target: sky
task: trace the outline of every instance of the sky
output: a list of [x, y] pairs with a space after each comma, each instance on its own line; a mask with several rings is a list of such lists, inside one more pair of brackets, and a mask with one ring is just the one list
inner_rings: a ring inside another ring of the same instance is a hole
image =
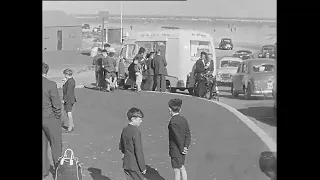
[[120, 14], [121, 2], [123, 5], [123, 15], [157, 15], [180, 16], [201, 16], [224, 17], [232, 17], [269, 18], [276, 18], [276, 4], [277, 0], [188, 0], [186, 1], [158, 2], [134, 1], [95, 1], [43, 1], [43, 10], [62, 10], [69, 14], [95, 14], [99, 11], [108, 11], [112, 14]]

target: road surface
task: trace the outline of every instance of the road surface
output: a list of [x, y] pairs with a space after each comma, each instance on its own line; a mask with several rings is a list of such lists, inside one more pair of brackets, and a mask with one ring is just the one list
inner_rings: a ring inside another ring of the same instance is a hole
[[63, 134], [63, 140], [64, 150], [68, 147], [72, 148], [79, 159], [82, 163], [84, 180], [109, 180], [107, 179], [117, 180], [126, 179], [122, 170], [121, 154], [118, 147], [121, 130], [128, 122], [126, 115], [127, 110], [134, 106], [142, 109], [145, 114], [145, 117], [140, 127], [142, 134], [143, 146], [146, 164], [150, 165], [147, 174], [150, 179], [163, 179], [168, 180], [173, 179], [174, 175], [170, 164], [170, 160], [168, 156], [168, 143], [167, 120], [169, 120], [168, 107], [167, 103], [171, 98], [178, 97], [184, 100], [181, 114], [187, 118], [191, 129], [192, 137], [191, 145], [187, 157], [186, 167], [188, 172], [188, 179], [193, 180], [210, 180], [214, 179], [219, 180], [229, 179], [246, 180], [265, 180], [269, 179], [259, 170], [258, 160], [261, 152], [269, 150], [265, 143], [235, 115], [226, 109], [216, 104], [193, 97], [180, 96], [172, 94], [145, 92], [139, 93], [127, 91], [117, 91], [113, 93], [107, 93], [86, 89], [76, 89], [77, 103], [74, 108], [73, 114], [75, 121], [76, 128], [74, 132]]

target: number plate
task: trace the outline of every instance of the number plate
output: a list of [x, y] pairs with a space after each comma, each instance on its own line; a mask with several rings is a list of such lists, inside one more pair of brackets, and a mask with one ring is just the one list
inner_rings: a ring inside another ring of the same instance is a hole
[[267, 83], [268, 90], [269, 89], [273, 89], [273, 83]]

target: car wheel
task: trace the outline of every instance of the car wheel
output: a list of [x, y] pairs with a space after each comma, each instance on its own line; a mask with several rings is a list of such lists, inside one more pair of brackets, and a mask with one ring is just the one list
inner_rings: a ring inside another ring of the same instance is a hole
[[251, 97], [251, 86], [252, 85], [248, 84], [246, 89], [244, 86], [244, 95], [245, 99], [249, 100]]
[[231, 87], [231, 93], [233, 97], [238, 97], [238, 92], [237, 94], [234, 90], [234, 86], [232, 82]]

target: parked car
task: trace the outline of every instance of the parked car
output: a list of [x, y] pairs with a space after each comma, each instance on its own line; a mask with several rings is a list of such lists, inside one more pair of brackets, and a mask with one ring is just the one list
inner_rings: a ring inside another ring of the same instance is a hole
[[241, 58], [242, 60], [253, 59], [254, 57], [252, 52], [248, 50], [240, 50], [236, 51], [233, 55], [233, 57]]
[[262, 52], [258, 54], [258, 57], [261, 58], [269, 58], [276, 59], [276, 46], [274, 45], [266, 45], [262, 47], [261, 51]]
[[276, 77], [276, 64], [274, 59], [266, 58], [262, 59], [251, 59], [244, 61], [238, 66], [237, 73], [233, 76], [232, 81], [231, 88], [231, 92], [234, 97], [236, 97], [240, 94], [244, 94], [245, 98], [249, 100], [252, 95], [262, 95], [266, 96], [272, 94], [273, 86], [274, 81]]
[[220, 64], [217, 70], [217, 76], [216, 78], [218, 83], [230, 83], [232, 82], [232, 78], [235, 73], [236, 73], [239, 65], [243, 60], [241, 58], [231, 57], [223, 57], [220, 62]]
[[219, 45], [219, 49], [224, 50], [232, 50], [233, 48], [233, 44], [231, 39], [229, 38], [222, 38], [220, 44]]

